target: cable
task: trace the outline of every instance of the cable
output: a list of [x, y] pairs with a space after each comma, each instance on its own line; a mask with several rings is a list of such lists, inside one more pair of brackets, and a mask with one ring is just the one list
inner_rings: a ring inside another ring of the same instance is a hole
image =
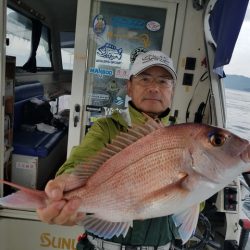
[[197, 88], [199, 84], [200, 83], [204, 81], [208, 78], [208, 71], [207, 71], [203, 73], [197, 82], [195, 86], [193, 94], [188, 104], [186, 112], [186, 122], [188, 122], [189, 114], [189, 109], [195, 94]]

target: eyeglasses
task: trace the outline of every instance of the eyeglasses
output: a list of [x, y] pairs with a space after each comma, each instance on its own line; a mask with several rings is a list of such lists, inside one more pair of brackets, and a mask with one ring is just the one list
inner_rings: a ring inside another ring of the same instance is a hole
[[161, 87], [168, 88], [173, 87], [174, 83], [174, 80], [171, 78], [163, 77], [159, 76], [155, 77], [151, 75], [144, 74], [140, 74], [132, 77], [138, 81], [138, 83], [143, 86], [148, 86], [154, 82]]

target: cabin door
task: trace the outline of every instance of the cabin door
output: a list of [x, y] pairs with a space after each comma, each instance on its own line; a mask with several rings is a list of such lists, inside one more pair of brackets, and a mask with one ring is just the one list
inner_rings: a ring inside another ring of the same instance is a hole
[[72, 90], [72, 97], [68, 153], [73, 146], [80, 143], [88, 129], [97, 118], [104, 116], [110, 115], [114, 109], [120, 110], [126, 108], [128, 99], [126, 95], [126, 81], [130, 65], [138, 54], [144, 51], [151, 50], [161, 50], [172, 56], [176, 55], [175, 50], [176, 43], [173, 43], [177, 12], [185, 1], [160, 1], [135, 0], [113, 1], [95, 1], [79, 1], [76, 30], [75, 57]]

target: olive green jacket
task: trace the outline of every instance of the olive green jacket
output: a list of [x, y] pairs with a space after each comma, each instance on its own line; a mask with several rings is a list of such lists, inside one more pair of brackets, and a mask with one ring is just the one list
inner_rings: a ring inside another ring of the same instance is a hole
[[[126, 132], [128, 127], [135, 123], [137, 125], [144, 124], [146, 120], [145, 116], [131, 106], [129, 106], [128, 110], [121, 113], [115, 111], [110, 117], [98, 119], [93, 125], [88, 132], [80, 145], [72, 149], [71, 154], [67, 161], [62, 165], [57, 174], [58, 175], [71, 172], [76, 164], [94, 155], [108, 143], [121, 131]], [[156, 246], [163, 245], [171, 241], [176, 233], [176, 229], [170, 216], [165, 216], [165, 217], [143, 220], [133, 222], [133, 228], [130, 229], [125, 238], [121, 237], [112, 237], [112, 241], [128, 245], [145, 245]], [[168, 117], [165, 117], [161, 119], [163, 124], [167, 125], [168, 121]]]

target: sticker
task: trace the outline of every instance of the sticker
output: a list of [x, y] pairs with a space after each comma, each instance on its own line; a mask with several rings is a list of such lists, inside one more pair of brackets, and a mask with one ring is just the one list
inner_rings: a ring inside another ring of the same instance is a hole
[[136, 58], [139, 54], [147, 52], [148, 50], [143, 47], [139, 47], [135, 49], [131, 52], [130, 57], [130, 62], [133, 63], [134, 63], [134, 62]]
[[118, 48], [114, 45], [110, 43], [106, 43], [106, 44], [102, 46], [97, 49], [97, 56], [98, 56], [106, 59], [102, 60], [104, 59], [96, 59], [96, 62], [106, 63], [115, 64], [121, 64], [121, 61], [123, 49], [122, 48]]
[[97, 93], [93, 93], [89, 95], [92, 99], [105, 100], [109, 100], [110, 98], [108, 94]]
[[106, 90], [110, 92], [117, 92], [119, 89], [117, 82], [114, 80], [112, 80], [106, 83]]
[[120, 113], [122, 113], [122, 109], [109, 107], [103, 107], [104, 111], [104, 115], [106, 116], [110, 116], [116, 111]]
[[106, 44], [99, 48], [98, 47], [97, 54], [98, 55], [102, 57], [107, 58], [111, 60], [118, 59], [116, 60], [121, 60], [122, 56], [123, 49], [121, 48], [118, 49], [116, 46], [110, 43], [106, 43]]
[[89, 70], [89, 73], [101, 76], [105, 75], [103, 76], [111, 76], [113, 75], [113, 71], [111, 70], [100, 68], [91, 67]]
[[147, 29], [154, 32], [159, 30], [161, 26], [160, 23], [159, 23], [156, 21], [149, 21], [146, 25]]
[[91, 104], [94, 106], [101, 106], [99, 107], [110, 105], [111, 101], [111, 97], [110, 94], [105, 91], [98, 90], [98, 92], [94, 93], [93, 93], [89, 95], [91, 99]]
[[132, 18], [125, 17], [119, 16], [115, 16], [111, 18], [111, 23], [113, 27], [120, 27], [132, 29], [137, 29], [142, 30], [144, 29], [146, 25], [146, 21], [142, 19]]
[[15, 168], [16, 167], [18, 169], [22, 169], [31, 170], [36, 168], [36, 164], [32, 162], [16, 162]]
[[117, 96], [114, 101], [115, 104], [119, 106], [124, 104], [124, 99], [122, 97], [118, 96]]
[[118, 40], [119, 39], [126, 40], [124, 39], [131, 40], [135, 40], [143, 43], [143, 47], [148, 48], [150, 45], [150, 40], [149, 35], [145, 33], [139, 34], [136, 33], [135, 35], [131, 35], [130, 33], [121, 33], [123, 34], [117, 33], [113, 33], [112, 31], [108, 31], [110, 32], [107, 32], [107, 37], [110, 39]]
[[129, 70], [121, 69], [116, 69], [115, 72], [115, 78], [124, 79], [128, 79], [129, 77]]
[[96, 15], [93, 21], [93, 31], [98, 35], [102, 34], [105, 30], [106, 26], [106, 23], [104, 19], [103, 15], [99, 14], [97, 15]]
[[102, 111], [102, 107], [98, 106], [90, 105], [86, 105], [86, 111], [92, 112], [96, 112], [101, 113]]
[[96, 63], [110, 64], [114, 64], [117, 65], [121, 64], [121, 61], [113, 61], [105, 59], [96, 59]]

